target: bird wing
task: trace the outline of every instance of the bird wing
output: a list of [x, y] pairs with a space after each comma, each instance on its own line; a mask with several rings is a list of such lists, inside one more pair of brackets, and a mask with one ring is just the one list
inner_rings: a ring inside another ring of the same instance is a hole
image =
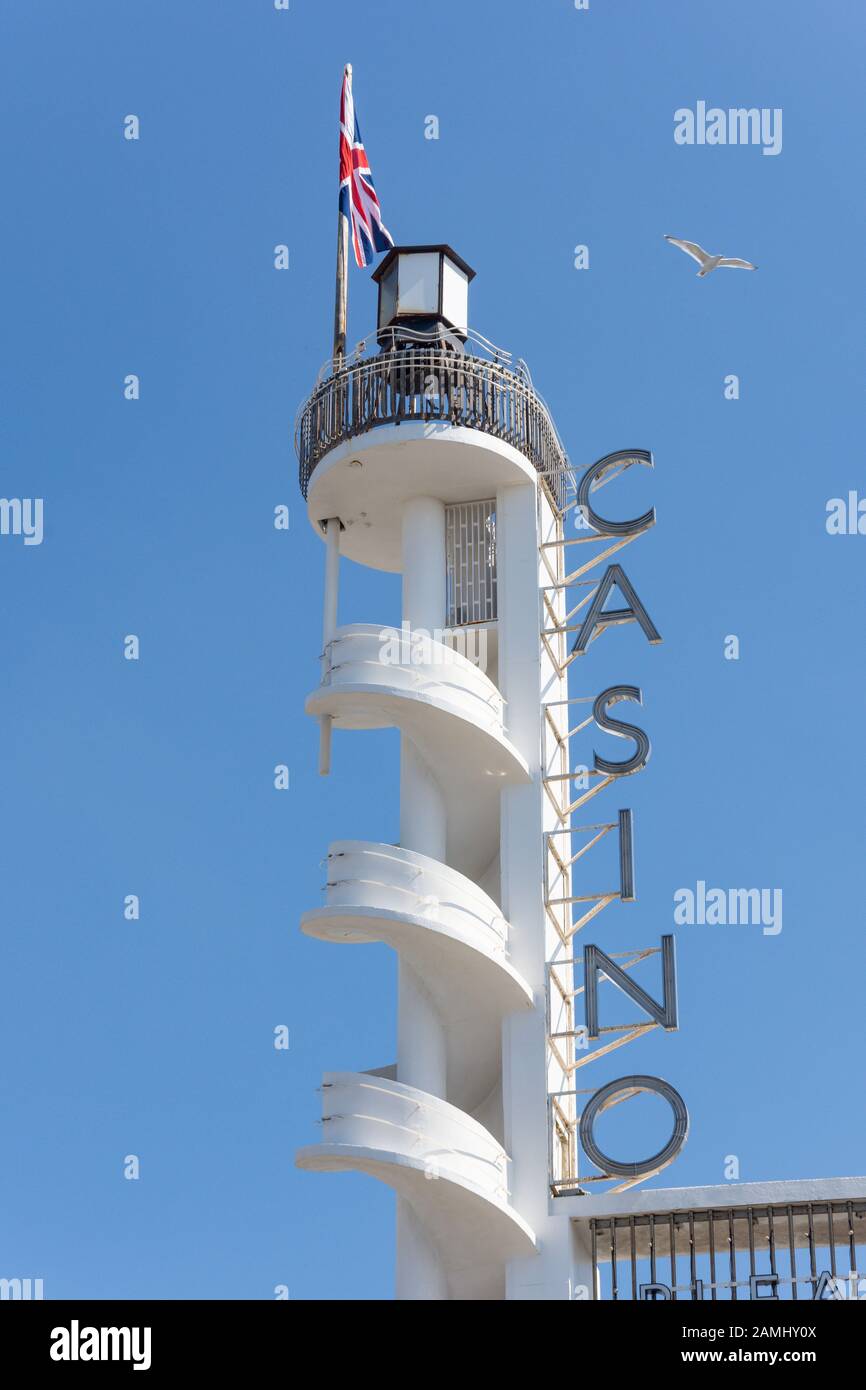
[[697, 243], [679, 239], [665, 234], [665, 239], [671, 243], [684, 251], [702, 266], [706, 265], [711, 258]]
[[731, 258], [722, 258], [719, 263], [720, 267], [741, 268], [752, 270], [756, 270], [757, 266], [743, 259]]

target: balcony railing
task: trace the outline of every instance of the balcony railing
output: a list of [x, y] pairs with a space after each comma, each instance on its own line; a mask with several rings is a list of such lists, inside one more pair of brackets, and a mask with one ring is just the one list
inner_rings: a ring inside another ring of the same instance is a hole
[[295, 439], [301, 491], [306, 499], [311, 474], [320, 460], [339, 443], [380, 426], [411, 421], [440, 421], [481, 431], [509, 443], [527, 458], [544, 478], [560, 507], [565, 493], [568, 462], [545, 403], [536, 392], [524, 364], [506, 365], [504, 353], [496, 352], [493, 358], [422, 344], [385, 351], [368, 358], [354, 358], [320, 382], [298, 416]]

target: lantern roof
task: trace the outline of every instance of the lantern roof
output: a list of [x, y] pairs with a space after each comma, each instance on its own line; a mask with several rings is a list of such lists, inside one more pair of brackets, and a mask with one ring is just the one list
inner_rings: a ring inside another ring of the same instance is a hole
[[373, 281], [377, 283], [398, 256], [411, 254], [434, 253], [443, 253], [461, 269], [470, 281], [474, 278], [476, 273], [461, 256], [454, 251], [447, 243], [417, 245], [395, 246], [390, 249], [372, 274]]

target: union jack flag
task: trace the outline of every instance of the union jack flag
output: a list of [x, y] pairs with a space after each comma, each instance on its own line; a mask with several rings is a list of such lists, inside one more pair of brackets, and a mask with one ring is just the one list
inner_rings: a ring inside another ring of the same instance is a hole
[[359, 267], [365, 267], [372, 260], [375, 253], [386, 250], [394, 245], [393, 239], [382, 223], [380, 208], [354, 108], [351, 68], [347, 67], [344, 72], [340, 108], [340, 182], [339, 203], [340, 211], [349, 221], [356, 262]]

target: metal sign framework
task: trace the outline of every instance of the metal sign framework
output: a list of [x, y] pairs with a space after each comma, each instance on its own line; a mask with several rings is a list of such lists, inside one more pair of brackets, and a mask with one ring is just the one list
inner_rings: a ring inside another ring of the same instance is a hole
[[[589, 980], [575, 985], [574, 972], [586, 967], [588, 955], [574, 956], [574, 937], [614, 901], [635, 901], [632, 811], [620, 809], [617, 820], [574, 825], [573, 814], [619, 779], [615, 773], [572, 764], [571, 743], [594, 723], [594, 696], [578, 696], [544, 704], [542, 779], [545, 794], [555, 814], [556, 827], [544, 833], [544, 908], [565, 954], [558, 953], [547, 964], [547, 1040], [554, 1073], [571, 1080], [580, 1069], [662, 1025], [658, 1019], [589, 1028], [576, 1022], [574, 1003], [588, 992]], [[579, 635], [569, 652], [569, 637], [580, 634], [590, 613], [596, 618], [584, 645], [589, 646], [605, 628], [634, 620], [633, 610], [603, 610], [609, 581], [590, 573], [646, 532], [655, 520], [649, 513], [630, 532], [614, 535], [587, 528], [587, 535], [565, 536], [568, 515], [587, 517], [570, 470], [552, 486], [546, 474], [541, 480], [557, 520], [554, 538], [539, 537], [540, 563], [549, 582], [541, 587], [540, 645], [560, 679], [578, 654]], [[554, 1196], [583, 1191], [584, 1185], [616, 1180], [614, 1171], [579, 1174], [580, 1098], [594, 1093], [569, 1087], [549, 1090], [549, 1180]], [[615, 830], [619, 839], [619, 885], [588, 893], [573, 892], [573, 867]], [[651, 463], [651, 457], [640, 451], [623, 451], [604, 463], [588, 488], [594, 492], [637, 464]], [[611, 963], [611, 974], [598, 973], [602, 983], [613, 984], [654, 955], [666, 955], [664, 945], [603, 958]], [[650, 1089], [640, 1083], [650, 1078], [632, 1077], [598, 1112]], [[671, 1159], [619, 1181], [612, 1191], [621, 1191], [658, 1173]], [[594, 547], [590, 557], [569, 568], [573, 546]], [[636, 983], [629, 992], [653, 1003]], [[661, 640], [649, 623], [650, 640]], [[584, 718], [580, 706], [590, 706]]]

